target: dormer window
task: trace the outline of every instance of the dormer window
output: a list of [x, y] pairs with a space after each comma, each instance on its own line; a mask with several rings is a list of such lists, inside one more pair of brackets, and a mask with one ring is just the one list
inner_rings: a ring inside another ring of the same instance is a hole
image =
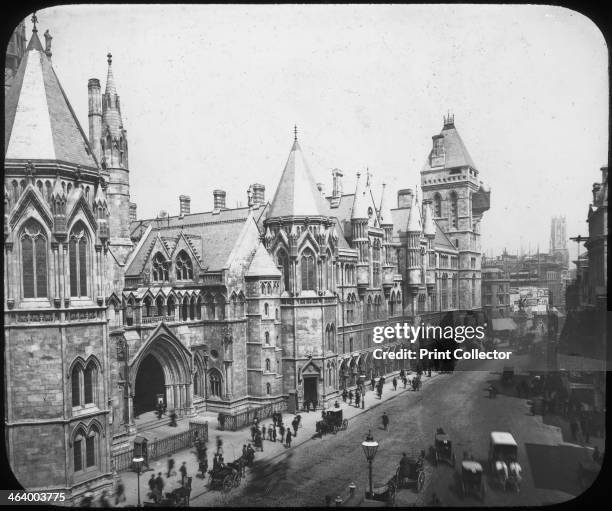
[[433, 139], [433, 156], [436, 157], [444, 155], [443, 137], [438, 137]]

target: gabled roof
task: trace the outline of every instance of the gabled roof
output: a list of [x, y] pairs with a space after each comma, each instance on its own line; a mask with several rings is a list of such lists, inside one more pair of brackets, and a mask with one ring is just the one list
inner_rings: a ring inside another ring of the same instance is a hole
[[[453, 123], [445, 124], [440, 134], [443, 138], [443, 146], [445, 155], [443, 168], [449, 169], [459, 167], [469, 166], [474, 169], [477, 169], [466, 147]], [[433, 147], [422, 169], [425, 171], [440, 167], [439, 166], [431, 167]]]
[[306, 162], [299, 144], [296, 138], [292, 147], [269, 210], [267, 218], [293, 216], [324, 216], [327, 208]]
[[195, 253], [200, 255], [202, 265], [209, 271], [218, 271], [226, 268], [229, 257], [243, 229], [249, 214], [249, 208], [239, 208], [231, 210], [222, 210], [217, 214], [211, 212], [186, 215], [182, 217], [171, 217], [133, 222], [131, 228], [132, 233], [136, 227], [142, 228], [145, 224], [152, 227], [145, 240], [140, 241], [138, 251], [133, 257], [126, 271], [126, 276], [138, 276], [142, 272], [150, 254], [150, 247], [158, 235], [164, 240], [172, 239], [178, 241], [182, 234], [187, 238]]
[[262, 243], [260, 243], [257, 248], [254, 256], [245, 275], [245, 276], [270, 277], [280, 277], [281, 274], [268, 252]]
[[5, 107], [5, 159], [56, 160], [94, 168], [98, 167], [86, 137], [52, 67], [50, 58], [44, 53], [36, 32], [34, 32], [6, 98]]

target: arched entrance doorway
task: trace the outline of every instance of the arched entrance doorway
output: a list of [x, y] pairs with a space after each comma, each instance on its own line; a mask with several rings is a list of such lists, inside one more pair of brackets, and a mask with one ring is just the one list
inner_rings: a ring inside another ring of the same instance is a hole
[[140, 364], [136, 378], [135, 386], [134, 405], [134, 411], [136, 416], [148, 411], [154, 410], [157, 403], [158, 394], [165, 398], [165, 379], [163, 370], [161, 365], [157, 359], [153, 354], [148, 354]]

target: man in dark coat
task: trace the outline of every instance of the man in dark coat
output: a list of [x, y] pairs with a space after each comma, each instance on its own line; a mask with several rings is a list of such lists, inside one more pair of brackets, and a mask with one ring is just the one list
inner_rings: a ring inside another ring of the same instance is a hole
[[184, 485], [187, 477], [187, 470], [186, 463], [184, 460], [179, 470], [181, 474], [181, 485]]
[[396, 377], [394, 377], [392, 382], [393, 384], [394, 390], [397, 390], [397, 386], [398, 382]]
[[385, 432], [386, 431], [388, 430], [389, 420], [389, 418], [385, 411], [382, 416], [382, 421]]
[[293, 419], [292, 424], [293, 429], [294, 433], [293, 436], [297, 436], [297, 431], [299, 424], [299, 422], [296, 415], [296, 417]]
[[352, 389], [350, 392], [349, 390], [348, 397], [349, 401], [349, 405], [351, 405], [353, 400], [353, 394]]
[[356, 390], [355, 395], [355, 406], [358, 407], [359, 407], [360, 403], [360, 400], [361, 396], [358, 390], [357, 392]]
[[345, 388], [342, 393], [342, 398], [344, 403], [346, 403], [348, 395], [346, 388]]
[[281, 422], [279, 429], [280, 437], [280, 442], [283, 443], [284, 439], [285, 431], [285, 427], [283, 423]]
[[370, 383], [372, 392], [375, 388], [376, 382], [374, 377], [372, 377]]
[[262, 443], [264, 439], [265, 441], [266, 435], [266, 426], [262, 424], [261, 433]]
[[165, 477], [169, 478], [172, 476], [175, 463], [174, 459], [170, 457], [167, 461], [167, 476]]
[[157, 484], [155, 476], [155, 474], [151, 474], [151, 477], [148, 482], [149, 487], [151, 492], [154, 492], [156, 488]]
[[291, 447], [292, 434], [290, 429], [287, 430], [286, 441], [286, 445], [287, 447]]
[[163, 494], [164, 483], [161, 472], [159, 472], [157, 478], [155, 479], [156, 487], [156, 491], [157, 491], [160, 498]]

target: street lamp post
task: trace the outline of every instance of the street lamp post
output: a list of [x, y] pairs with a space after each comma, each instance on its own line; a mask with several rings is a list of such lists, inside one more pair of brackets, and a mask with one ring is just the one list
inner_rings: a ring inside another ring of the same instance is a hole
[[132, 461], [137, 473], [137, 499], [138, 497], [137, 507], [139, 508], [141, 507], [140, 488], [140, 477], [142, 466], [144, 461], [144, 457], [134, 457]]
[[373, 493], [372, 472], [372, 464], [378, 448], [379, 444], [373, 438], [370, 431], [367, 436], [365, 441], [361, 443], [364, 453], [369, 464], [369, 492], [366, 492], [366, 498], [372, 498]]

